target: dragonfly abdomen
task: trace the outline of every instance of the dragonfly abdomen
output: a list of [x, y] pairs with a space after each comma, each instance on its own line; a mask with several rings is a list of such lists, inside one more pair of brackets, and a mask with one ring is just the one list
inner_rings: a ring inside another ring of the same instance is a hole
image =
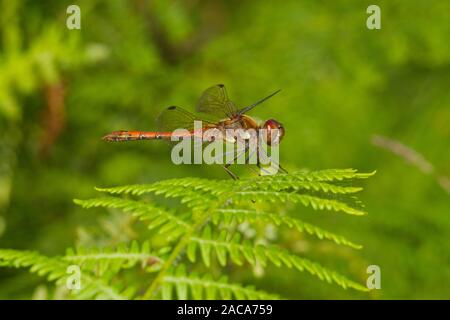
[[128, 131], [123, 130], [119, 131], [115, 131], [103, 137], [103, 140], [110, 142], [134, 141], [141, 140], [145, 140], [166, 139], [170, 139], [171, 133], [163, 132], [140, 131]]
[[103, 140], [110, 142], [134, 141], [141, 140], [159, 140], [157, 139], [171, 140], [172, 137], [177, 138], [181, 138], [202, 137], [203, 129], [207, 129], [206, 127], [197, 131], [193, 130], [190, 131], [186, 130], [179, 132], [169, 132], [147, 131], [129, 131], [123, 130], [111, 132], [111, 133], [103, 137]]

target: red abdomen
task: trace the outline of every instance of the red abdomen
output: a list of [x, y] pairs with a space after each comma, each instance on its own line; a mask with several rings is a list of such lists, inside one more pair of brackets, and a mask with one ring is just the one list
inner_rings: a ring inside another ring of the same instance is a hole
[[123, 130], [119, 131], [115, 131], [103, 137], [103, 140], [110, 142], [132, 141], [141, 140], [165, 139], [170, 139], [171, 133], [169, 132], [161, 132], [139, 131], [128, 131]]

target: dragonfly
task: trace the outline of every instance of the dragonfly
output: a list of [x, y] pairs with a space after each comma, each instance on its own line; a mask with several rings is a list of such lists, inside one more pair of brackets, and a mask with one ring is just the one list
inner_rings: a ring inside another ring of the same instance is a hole
[[[157, 118], [158, 131], [134, 131], [124, 130], [114, 131], [103, 137], [103, 140], [110, 142], [119, 142], [143, 140], [173, 140], [175, 133], [178, 138], [195, 137], [197, 133], [194, 128], [194, 121], [201, 121], [202, 125], [201, 131], [209, 129], [217, 129], [222, 132], [226, 132], [227, 129], [252, 129], [257, 132], [262, 129], [266, 129], [265, 143], [270, 147], [274, 142], [279, 143], [285, 134], [285, 128], [280, 122], [274, 119], [270, 119], [260, 123], [256, 119], [246, 114], [251, 110], [281, 91], [282, 90], [278, 90], [269, 95], [246, 107], [238, 108], [228, 97], [227, 90], [223, 84], [217, 84], [205, 90], [199, 99], [196, 107], [197, 115], [177, 106], [168, 106]], [[237, 180], [238, 176], [229, 169], [233, 162], [229, 162], [222, 165], [225, 170], [233, 179]], [[186, 131], [177, 134], [173, 131], [183, 127]], [[282, 172], [287, 173], [287, 171], [278, 164], [277, 165]], [[248, 152], [248, 144], [241, 152]], [[237, 154], [234, 159], [235, 159], [243, 154]], [[259, 161], [256, 165], [261, 168]], [[271, 133], [276, 131], [276, 135]]]

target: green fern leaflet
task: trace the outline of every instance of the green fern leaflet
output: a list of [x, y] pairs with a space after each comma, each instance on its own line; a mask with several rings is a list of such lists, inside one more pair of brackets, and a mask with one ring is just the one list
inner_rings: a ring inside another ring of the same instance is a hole
[[25, 267], [59, 286], [65, 286], [70, 279], [69, 266], [74, 265], [79, 266], [82, 276], [80, 289], [70, 291], [69, 298], [136, 299], [271, 299], [283, 298], [278, 293], [266, 292], [251, 285], [245, 285], [233, 280], [233, 271], [248, 267], [261, 270], [271, 267], [291, 269], [315, 277], [319, 280], [342, 287], [362, 291], [369, 291], [365, 286], [308, 258], [283, 244], [280, 239], [266, 236], [268, 226], [277, 230], [288, 230], [308, 240], [327, 241], [336, 245], [358, 250], [363, 247], [341, 235], [304, 221], [301, 214], [303, 210], [324, 211], [353, 216], [362, 216], [367, 214], [355, 196], [363, 188], [353, 185], [357, 180], [369, 177], [375, 173], [360, 173], [352, 169], [339, 170], [335, 169], [284, 175], [266, 176], [236, 181], [193, 178], [172, 179], [144, 185], [133, 185], [109, 188], [96, 188], [106, 195], [86, 200], [74, 200], [76, 204], [86, 208], [101, 207], [131, 215], [137, 222], [145, 225], [148, 230], [139, 234], [136, 241], [114, 247], [68, 249], [65, 255], [54, 257], [43, 256], [36, 252], [0, 249], [0, 266], [11, 267]]

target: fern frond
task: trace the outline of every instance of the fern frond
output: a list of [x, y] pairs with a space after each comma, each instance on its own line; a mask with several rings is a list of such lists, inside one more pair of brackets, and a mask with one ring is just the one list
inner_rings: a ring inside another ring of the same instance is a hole
[[169, 197], [179, 196], [179, 190], [190, 189], [198, 191], [203, 191], [213, 193], [220, 193], [220, 188], [217, 188], [217, 183], [222, 183], [222, 180], [213, 180], [198, 178], [182, 178], [180, 179], [170, 179], [149, 184], [133, 185], [123, 186], [108, 188], [96, 188], [97, 191], [110, 193], [113, 194], [124, 194], [141, 195], [147, 193], [155, 192], [157, 194], [163, 194]]
[[296, 191], [303, 190], [320, 192], [338, 194], [348, 194], [357, 193], [363, 189], [360, 187], [352, 187], [336, 185], [328, 182], [303, 180], [294, 175], [278, 175], [268, 178], [265, 175], [263, 179], [255, 180], [250, 183], [246, 181], [242, 183], [246, 190], [256, 190], [267, 191], [265, 190], [280, 191], [284, 190], [291, 191]]
[[[67, 268], [71, 265], [65, 262], [59, 257], [47, 257], [33, 251], [24, 251], [8, 249], [0, 249], [0, 266], [19, 268], [21, 267], [30, 268], [30, 272], [38, 274], [39, 276], [46, 277], [48, 281], [53, 281], [59, 285], [64, 285], [68, 277]], [[102, 279], [92, 277], [86, 273], [82, 273], [82, 288], [78, 291], [73, 291], [77, 298], [83, 299], [94, 298], [103, 299], [124, 300], [129, 298], [132, 293], [129, 289], [122, 292], [104, 282]]]
[[246, 221], [251, 222], [257, 222], [272, 223], [278, 226], [285, 225], [288, 227], [297, 229], [300, 232], [305, 232], [311, 235], [313, 235], [320, 239], [327, 239], [333, 241], [337, 244], [345, 245], [357, 249], [361, 249], [362, 245], [354, 243], [343, 236], [333, 233], [298, 219], [285, 215], [269, 212], [264, 212], [253, 210], [242, 209], [236, 208], [238, 209], [218, 209], [212, 216], [211, 221], [217, 226], [219, 223], [230, 224], [234, 221], [241, 223]]
[[115, 248], [111, 247], [101, 248], [91, 248], [89, 249], [81, 247], [74, 249], [68, 249], [63, 259], [68, 262], [77, 264], [85, 270], [93, 270], [95, 273], [100, 275], [107, 271], [109, 272], [116, 273], [120, 270], [133, 267], [138, 263], [143, 268], [151, 265], [154, 270], [156, 265], [160, 265], [164, 262], [160, 255], [161, 251], [155, 253], [151, 252], [149, 242], [144, 242], [141, 246], [137, 241], [133, 241], [131, 245], [121, 244]]
[[[183, 214], [142, 201], [112, 197], [74, 201], [84, 207], [102, 207], [122, 209], [147, 222], [152, 229], [178, 240], [167, 255], [151, 252], [147, 247], [123, 248], [117, 251], [107, 249], [71, 252], [63, 260], [67, 263], [70, 259], [90, 268], [94, 272], [105, 270], [115, 271], [139, 264], [145, 265], [149, 259], [156, 259], [160, 266], [154, 279], [143, 294], [143, 298], [152, 298], [160, 288], [163, 298], [177, 297], [183, 299], [188, 297], [199, 298], [259, 298], [273, 296], [236, 284], [230, 284], [224, 279], [214, 280], [207, 274], [200, 276], [186, 273], [186, 262], [181, 255], [185, 253], [191, 264], [199, 260], [209, 268], [212, 257], [216, 258], [220, 266], [225, 266], [230, 262], [237, 265], [250, 264], [264, 267], [269, 263], [279, 267], [291, 268], [308, 273], [326, 282], [336, 284], [344, 288], [352, 288], [362, 291], [368, 291], [365, 287], [336, 272], [274, 245], [255, 244], [247, 240], [242, 240], [240, 234], [230, 232], [236, 223], [249, 222], [255, 223], [260, 222], [293, 228], [300, 232], [305, 232], [318, 238], [331, 240], [337, 244], [359, 249], [361, 246], [350, 241], [344, 237], [307, 223], [295, 217], [271, 212], [261, 212], [254, 208], [254, 202], [285, 203], [296, 203], [317, 210], [326, 210], [346, 213], [352, 215], [365, 215], [354, 194], [362, 190], [362, 187], [349, 185], [349, 180], [368, 178], [375, 173], [359, 173], [351, 168], [344, 170], [326, 170], [244, 179], [238, 181], [189, 178], [167, 180], [144, 185], [133, 185], [109, 188], [98, 188], [97, 190], [111, 194], [126, 194], [138, 196], [143, 194], [150, 193], [166, 198], [178, 198], [182, 206]], [[212, 224], [222, 228], [218, 233], [211, 230]], [[172, 272], [174, 265], [180, 266]]]
[[215, 280], [208, 274], [201, 276], [196, 273], [187, 274], [185, 268], [181, 266], [179, 267], [171, 274], [170, 273], [164, 277], [161, 289], [161, 294], [163, 299], [172, 299], [175, 292], [177, 299], [186, 299], [190, 298], [195, 299], [231, 299], [246, 300], [244, 299], [256, 300], [260, 299], [269, 300], [280, 299], [277, 295], [270, 294], [263, 291], [257, 290], [252, 286], [243, 286], [239, 284], [230, 284], [226, 276], [224, 276], [219, 279]]
[[[205, 197], [209, 198], [210, 202], [220, 202], [222, 197], [231, 197], [248, 201], [258, 200], [279, 201], [285, 202], [289, 201], [302, 203], [306, 206], [310, 205], [314, 208], [342, 211], [350, 214], [361, 215], [366, 214], [362, 211], [351, 207], [342, 202], [331, 199], [326, 199], [310, 194], [297, 194], [301, 190], [337, 194], [350, 194], [358, 192], [363, 188], [335, 185], [330, 182], [348, 179], [360, 179], [367, 178], [376, 173], [359, 173], [352, 169], [334, 169], [312, 172], [303, 172], [286, 175], [263, 176], [257, 179], [244, 179], [239, 181], [217, 180], [194, 178], [172, 179], [145, 185], [132, 185], [109, 188], [96, 188], [96, 190], [113, 194], [124, 194], [141, 195], [147, 193], [152, 193], [169, 197], [181, 198], [181, 202], [188, 206], [203, 209], [209, 208], [205, 203]], [[252, 194], [257, 199], [251, 199]]]
[[284, 202], [300, 203], [307, 207], [309, 206], [316, 210], [327, 210], [345, 213], [358, 216], [367, 214], [366, 212], [352, 207], [343, 202], [337, 200], [321, 198], [319, 197], [306, 194], [300, 194], [293, 192], [269, 191], [262, 191], [254, 190], [252, 191], [238, 191], [233, 194], [232, 198], [234, 202], [241, 203], [248, 203], [249, 201], [270, 202], [279, 202], [286, 203]]
[[244, 179], [239, 181], [223, 180], [216, 180], [196, 178], [171, 179], [150, 184], [134, 185], [123, 186], [108, 188], [96, 188], [97, 191], [105, 192], [113, 194], [125, 194], [140, 195], [153, 192], [157, 194], [163, 194], [172, 197], [178, 197], [183, 195], [182, 191], [187, 189], [209, 193], [215, 195], [220, 195], [233, 190], [237, 186], [257, 184], [265, 184], [268, 182], [277, 183], [283, 183], [287, 182], [294, 187], [318, 190], [329, 191], [339, 193], [351, 193], [359, 191], [361, 188], [354, 188], [350, 187], [342, 189], [338, 188], [333, 189], [333, 185], [328, 183], [318, 184], [308, 184], [300, 182], [325, 182], [340, 181], [346, 179], [363, 179], [372, 176], [376, 172], [368, 173], [359, 173], [354, 169], [330, 169], [310, 172], [301, 172], [285, 175], [269, 175], [251, 179]]
[[135, 288], [129, 287], [125, 289], [119, 290], [118, 289], [106, 284], [102, 281], [94, 278], [83, 275], [83, 286], [81, 290], [75, 294], [75, 298], [81, 300], [93, 299], [100, 300], [127, 300], [132, 299], [135, 294]]
[[219, 180], [212, 180], [196, 178], [185, 178], [183, 179], [174, 179], [157, 182], [152, 184], [138, 185], [133, 185], [109, 188], [96, 188], [96, 190], [113, 194], [122, 194], [141, 195], [147, 193], [153, 193], [156, 195], [161, 195], [167, 198], [181, 198], [181, 202], [192, 208], [196, 208], [199, 210], [206, 209], [205, 204], [204, 194], [208, 194], [209, 200], [217, 199], [217, 195], [226, 191], [225, 185]]
[[340, 181], [350, 179], [365, 179], [371, 177], [377, 172], [375, 171], [368, 173], [358, 173], [356, 169], [328, 169], [324, 170], [315, 171], [307, 172], [299, 172], [292, 174], [299, 179], [307, 181]]
[[0, 266], [19, 268], [30, 268], [30, 272], [38, 274], [40, 276], [45, 276], [49, 281], [64, 278], [66, 275], [67, 264], [61, 262], [60, 260], [43, 256], [36, 252], [32, 251], [24, 251], [9, 249], [0, 249]]
[[289, 268], [293, 267], [300, 271], [306, 271], [324, 281], [331, 283], [333, 282], [345, 289], [349, 287], [362, 291], [367, 291], [367, 289], [359, 284], [334, 271], [328, 269], [315, 262], [297, 256], [281, 248], [274, 246], [268, 246], [260, 244], [254, 245], [248, 240], [241, 241], [241, 236], [238, 232], [231, 238], [226, 230], [222, 230], [218, 236], [213, 235], [210, 226], [204, 228], [201, 237], [195, 236], [191, 237], [187, 249], [187, 255], [191, 262], [197, 261], [196, 253], [199, 248], [202, 259], [205, 265], [209, 267], [213, 250], [221, 266], [226, 266], [228, 259], [228, 254], [231, 261], [237, 265], [241, 265], [246, 262], [254, 266], [258, 264], [264, 267], [268, 261], [278, 267], [285, 266]]
[[189, 215], [176, 215], [172, 209], [171, 211], [162, 208], [156, 205], [140, 201], [111, 197], [104, 197], [85, 200], [81, 200], [75, 199], [74, 202], [79, 205], [85, 208], [99, 207], [114, 208], [119, 208], [126, 212], [130, 213], [141, 221], [145, 221], [150, 230], [158, 228], [158, 232], [162, 234], [168, 234], [171, 239], [175, 239], [182, 235], [187, 229], [191, 228], [191, 224], [187, 222]]

